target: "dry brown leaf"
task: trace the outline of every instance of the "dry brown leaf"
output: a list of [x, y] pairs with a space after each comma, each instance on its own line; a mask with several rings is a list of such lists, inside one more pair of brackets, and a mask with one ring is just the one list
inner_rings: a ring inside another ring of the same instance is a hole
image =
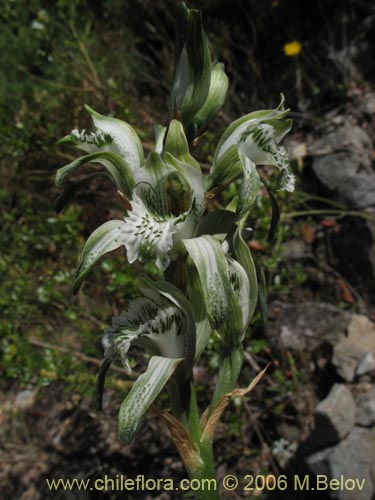
[[228, 405], [230, 401], [233, 397], [242, 397], [252, 391], [260, 380], [264, 375], [270, 364], [269, 362], [266, 367], [255, 377], [247, 388], [239, 389], [241, 388], [236, 389], [225, 395], [215, 406], [203, 430], [201, 441], [203, 443], [213, 438], [214, 431], [217, 424], [220, 419], [223, 412]]
[[166, 412], [157, 413], [165, 422], [170, 432], [173, 441], [186, 467], [186, 469], [190, 471], [199, 468], [204, 467], [204, 464], [200, 455], [198, 447], [185, 427], [172, 415]]

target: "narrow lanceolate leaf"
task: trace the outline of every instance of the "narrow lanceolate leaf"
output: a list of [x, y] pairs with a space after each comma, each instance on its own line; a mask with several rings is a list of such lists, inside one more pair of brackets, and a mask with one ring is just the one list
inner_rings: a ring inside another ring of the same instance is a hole
[[96, 387], [93, 394], [91, 402], [91, 406], [94, 410], [101, 411], [102, 409], [102, 401], [104, 389], [105, 380], [107, 372], [112, 362], [113, 361], [107, 358], [102, 362], [97, 378]]
[[188, 143], [182, 124], [177, 120], [172, 120], [170, 123], [167, 134], [165, 144], [165, 152], [170, 154], [177, 159], [183, 162], [187, 163], [196, 168], [200, 170], [200, 166], [198, 162], [191, 156], [189, 149]]
[[222, 335], [224, 340], [230, 345], [236, 345], [240, 342], [240, 338], [242, 333], [242, 314], [231, 285], [227, 260], [221, 245], [218, 241], [211, 236], [204, 236], [183, 241], [189, 255], [194, 263], [198, 273], [208, 317], [212, 328], [219, 330]]
[[107, 174], [103, 172], [99, 172], [87, 176], [84, 178], [67, 186], [62, 193], [57, 199], [55, 205], [55, 211], [58, 213], [68, 204], [75, 195], [77, 193], [84, 187], [91, 183], [95, 179], [101, 176], [107, 176]]
[[140, 140], [134, 129], [127, 123], [121, 120], [114, 118], [101, 115], [85, 104], [85, 109], [89, 112], [93, 120], [95, 127], [105, 136], [110, 136], [112, 140], [111, 146], [111, 150], [119, 154], [128, 164], [133, 172], [143, 164], [144, 158], [143, 148]]
[[202, 131], [206, 128], [211, 121], [224, 104], [229, 84], [228, 78], [224, 70], [224, 65], [221, 63], [213, 63], [211, 70], [211, 77], [209, 91], [206, 100], [201, 108], [195, 116], [193, 120], [194, 136], [198, 135]]
[[214, 393], [211, 402], [210, 409], [212, 410], [218, 402], [222, 398], [233, 388], [236, 383], [242, 367], [244, 356], [244, 351], [242, 345], [241, 345], [221, 355], [218, 377]]
[[267, 288], [264, 270], [261, 266], [257, 266], [257, 273], [259, 277], [259, 292], [258, 305], [261, 316], [263, 323], [267, 323], [268, 319], [268, 315], [267, 292]]
[[102, 152], [92, 153], [79, 158], [58, 170], [56, 176], [56, 185], [61, 186], [67, 177], [78, 168], [86, 163], [93, 162], [99, 163], [104, 166], [110, 175], [114, 183], [119, 190], [131, 199], [134, 186], [135, 186], [133, 175], [128, 163], [120, 156], [117, 153], [107, 152]]
[[105, 223], [95, 230], [88, 239], [83, 249], [81, 259], [73, 283], [73, 292], [76, 293], [84, 279], [89, 273], [94, 264], [105, 254], [120, 247], [123, 243], [121, 235], [124, 229], [124, 222], [120, 220], [113, 220]]
[[243, 176], [241, 186], [239, 191], [237, 208], [240, 218], [247, 214], [256, 201], [260, 186], [260, 178], [255, 165], [249, 158], [244, 155], [239, 151], [239, 157], [242, 165], [243, 171]]
[[140, 289], [144, 295], [130, 302], [128, 309], [119, 316], [113, 318], [112, 327], [106, 329], [102, 342], [107, 358], [119, 358], [124, 366], [128, 369], [128, 351], [131, 345], [146, 347], [151, 353], [169, 358], [184, 358], [187, 363], [192, 363], [195, 351], [195, 323], [192, 308], [180, 290], [173, 285], [163, 281], [153, 282], [146, 280], [142, 280]]
[[172, 359], [158, 356], [153, 356], [150, 360], [147, 370], [137, 379], [128, 395], [122, 403], [119, 414], [119, 438], [127, 444], [130, 443], [141, 422], [143, 416], [149, 408], [166, 384], [182, 360], [177, 358]]
[[258, 297], [258, 288], [256, 268], [249, 248], [243, 239], [242, 234], [243, 227], [246, 220], [245, 216], [240, 222], [233, 238], [233, 247], [236, 259], [245, 270], [249, 280], [249, 301], [248, 322], [250, 322], [256, 308]]
[[275, 196], [271, 190], [270, 190], [267, 185], [266, 188], [270, 198], [272, 210], [271, 220], [268, 237], [268, 241], [272, 243], [274, 241], [278, 224], [280, 217], [280, 212], [277, 200]]

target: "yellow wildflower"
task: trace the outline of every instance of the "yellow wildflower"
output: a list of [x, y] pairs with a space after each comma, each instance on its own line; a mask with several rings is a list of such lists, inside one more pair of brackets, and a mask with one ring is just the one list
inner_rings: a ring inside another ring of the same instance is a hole
[[297, 56], [300, 52], [302, 48], [302, 44], [296, 40], [292, 40], [294, 41], [289, 42], [284, 45], [283, 50], [286, 56], [292, 57]]

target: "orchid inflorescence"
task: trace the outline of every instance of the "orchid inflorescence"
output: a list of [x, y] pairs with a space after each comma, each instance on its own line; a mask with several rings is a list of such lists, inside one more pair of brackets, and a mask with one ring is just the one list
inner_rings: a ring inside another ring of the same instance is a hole
[[[178, 21], [174, 78], [170, 102], [170, 121], [166, 127], [156, 126], [155, 146], [145, 159], [142, 143], [132, 126], [118, 119], [102, 115], [87, 106], [93, 122], [93, 132], [74, 130], [59, 142], [72, 144], [88, 153], [58, 170], [56, 180], [58, 186], [65, 184], [65, 179], [86, 163], [100, 163], [128, 206], [122, 219], [108, 221], [95, 230], [85, 243], [72, 288], [77, 291], [95, 263], [106, 253], [121, 247], [125, 248], [128, 262], [154, 263], [160, 271], [160, 279], [143, 278], [140, 283], [140, 296], [129, 303], [127, 310], [113, 320], [112, 326], [106, 329], [102, 341], [106, 357], [105, 370], [116, 357], [129, 370], [128, 353], [132, 346], [140, 346], [152, 353], [148, 368], [137, 380], [122, 404], [119, 419], [119, 435], [126, 443], [131, 440], [143, 416], [165, 385], [169, 384], [173, 416], [192, 433], [199, 451], [204, 430], [202, 422], [198, 431], [191, 431], [193, 386], [192, 369], [204, 350], [212, 333], [217, 331], [222, 345], [220, 371], [208, 416], [221, 399], [233, 389], [241, 367], [245, 334], [258, 303], [258, 271], [242, 232], [263, 183], [272, 197], [277, 190], [294, 190], [294, 180], [285, 150], [279, 144], [292, 127], [282, 100], [276, 109], [252, 112], [238, 119], [228, 126], [217, 145], [210, 171], [204, 176], [199, 163], [191, 154], [190, 147], [201, 136], [224, 103], [228, 87], [228, 80], [221, 63], [212, 62], [199, 11], [189, 9], [183, 4]], [[241, 179], [238, 195], [226, 208], [209, 212], [206, 199], [236, 179]], [[92, 174], [74, 184], [69, 184], [59, 199], [60, 209], [80, 186], [98, 174]], [[275, 166], [277, 176], [266, 181], [256, 168], [262, 165]]]

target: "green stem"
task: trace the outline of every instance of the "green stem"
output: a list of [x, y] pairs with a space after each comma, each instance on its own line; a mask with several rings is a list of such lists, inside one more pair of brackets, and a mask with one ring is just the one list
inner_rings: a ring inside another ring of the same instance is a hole
[[220, 362], [220, 367], [216, 386], [210, 407], [210, 413], [211, 413], [217, 402], [225, 395], [232, 391], [240, 373], [244, 355], [242, 346], [238, 346], [230, 351], [223, 354], [222, 358]]

